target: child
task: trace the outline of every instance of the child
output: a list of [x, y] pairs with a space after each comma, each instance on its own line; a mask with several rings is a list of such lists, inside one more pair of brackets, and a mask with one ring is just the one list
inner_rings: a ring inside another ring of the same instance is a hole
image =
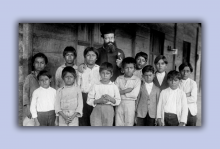
[[162, 90], [160, 95], [157, 110], [157, 115], [158, 125], [161, 126], [165, 125], [166, 126], [183, 126], [186, 124], [187, 120], [188, 109], [186, 95], [182, 90], [178, 88], [181, 78], [181, 74], [178, 72], [174, 70], [172, 71], [170, 71], [167, 76], [167, 80], [169, 85], [169, 88]]
[[113, 106], [119, 105], [121, 100], [119, 91], [116, 85], [110, 81], [110, 80], [113, 75], [113, 66], [111, 63], [105, 62], [103, 63], [102, 63], [99, 70], [101, 78], [100, 83], [96, 84], [94, 84], [93, 89], [89, 91], [88, 95], [87, 104], [88, 104], [94, 107], [90, 117], [91, 126], [112, 126], [113, 124], [114, 114], [114, 110]]
[[[65, 48], [63, 52], [63, 56], [65, 61], [65, 64], [61, 65], [57, 70], [55, 76], [55, 87], [56, 89], [60, 88], [64, 86], [64, 83], [62, 77], [62, 71], [66, 66], [70, 66], [74, 68], [76, 70], [77, 70], [77, 66], [74, 64], [75, 58], [76, 60], [77, 54], [75, 48], [74, 48], [70, 46], [69, 46]], [[74, 82], [77, 83], [74, 85], [77, 85], [78, 82]]]
[[148, 55], [144, 52], [141, 52], [137, 53], [135, 57], [136, 63], [136, 69], [134, 73], [134, 75], [140, 78], [141, 80], [142, 76], [142, 69], [147, 65]]
[[30, 106], [31, 101], [33, 92], [35, 89], [39, 88], [39, 84], [37, 78], [38, 73], [43, 70], [44, 70], [48, 62], [48, 60], [46, 56], [42, 53], [38, 53], [34, 55], [32, 59], [32, 64], [33, 70], [25, 79], [25, 81], [23, 85], [23, 105], [24, 107], [23, 118], [28, 117], [30, 119], [31, 119]]
[[167, 82], [167, 73], [165, 71], [167, 67], [168, 62], [165, 56], [161, 55], [160, 55], [156, 57], [154, 61], [155, 66], [157, 70], [156, 73], [156, 77], [154, 79], [154, 81], [153, 81], [156, 86], [160, 88], [160, 90], [162, 90], [168, 88], [169, 86]]
[[58, 116], [59, 114], [59, 118], [57, 118], [59, 126], [79, 126], [78, 117], [82, 117], [83, 113], [82, 112], [83, 107], [82, 94], [80, 88], [74, 85], [74, 83], [76, 80], [76, 71], [70, 66], [68, 66], [64, 68], [62, 72], [62, 78], [64, 82], [64, 86], [58, 89], [57, 91], [55, 107], [55, 111]]
[[84, 51], [84, 56], [87, 67], [85, 68], [83, 73], [79, 73], [79, 77], [81, 81], [81, 85], [80, 85], [82, 93], [83, 101], [83, 115], [79, 120], [79, 125], [82, 126], [90, 126], [90, 117], [93, 107], [89, 105], [86, 103], [88, 95], [88, 92], [93, 88], [94, 84], [96, 84], [100, 82], [99, 66], [95, 64], [96, 61], [99, 55], [97, 50], [96, 50], [92, 47], [87, 47]]
[[40, 87], [33, 92], [33, 95], [31, 103], [30, 109], [32, 116], [33, 119], [34, 117], [35, 125], [36, 126], [54, 126], [55, 124], [55, 117], [56, 119], [55, 112], [55, 108], [54, 110], [56, 95], [56, 90], [50, 87], [51, 77], [51, 76], [47, 71], [43, 70], [44, 71], [40, 71], [37, 77], [37, 78], [39, 81]]
[[141, 80], [136, 76], [133, 75], [133, 74], [135, 70], [136, 63], [135, 59], [131, 57], [126, 57], [122, 62], [122, 67], [125, 73], [124, 75], [120, 76], [116, 79], [115, 83], [118, 87], [120, 91], [121, 98], [122, 100], [120, 105], [116, 107], [116, 126], [132, 126], [134, 125], [135, 111], [135, 102], [137, 99], [140, 89]]
[[189, 78], [190, 75], [193, 71], [192, 65], [189, 63], [184, 63], [179, 66], [179, 70], [181, 74], [182, 77], [182, 81], [180, 83], [180, 89], [182, 89], [186, 94], [188, 106], [188, 117], [186, 126], [196, 126], [197, 116], [197, 85], [195, 81]]
[[150, 65], [146, 65], [142, 70], [143, 75], [142, 79], [143, 78], [139, 95], [137, 101], [137, 106], [136, 110], [137, 116], [137, 126], [155, 126], [156, 119], [157, 107], [158, 102], [160, 93], [160, 89], [154, 85], [156, 84], [153, 83], [154, 75], [154, 67]]

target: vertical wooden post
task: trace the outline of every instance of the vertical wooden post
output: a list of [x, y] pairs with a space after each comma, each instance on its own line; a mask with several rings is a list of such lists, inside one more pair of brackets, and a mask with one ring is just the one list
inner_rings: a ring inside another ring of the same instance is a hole
[[28, 23], [24, 23], [23, 26], [23, 42], [24, 46], [23, 57], [23, 73], [25, 78], [31, 71], [31, 60], [30, 60], [32, 56], [33, 52], [33, 45], [32, 47], [33, 39], [33, 24]]
[[[176, 49], [176, 43], [177, 39], [176, 41], [177, 35], [177, 23], [175, 23], [174, 28], [174, 49]], [[173, 58], [173, 70], [176, 70], [175, 62], [176, 60], [176, 56], [174, 53]]]

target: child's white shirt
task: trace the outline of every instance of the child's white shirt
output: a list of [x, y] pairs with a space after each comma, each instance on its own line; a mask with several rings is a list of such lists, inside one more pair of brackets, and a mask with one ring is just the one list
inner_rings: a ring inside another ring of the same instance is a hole
[[153, 87], [153, 82], [149, 83], [145, 82], [145, 84], [148, 94], [150, 95], [151, 92]]
[[51, 110], [55, 110], [56, 91], [56, 90], [50, 87], [46, 89], [42, 87], [40, 87], [33, 92], [33, 93], [30, 109], [31, 115], [32, 113], [32, 118], [36, 118], [37, 116], [37, 112], [46, 112]]
[[80, 85], [81, 90], [83, 93], [87, 93], [91, 90], [95, 83], [96, 85], [99, 81], [100, 83], [100, 77], [99, 68], [100, 68], [99, 66], [95, 64], [93, 68], [91, 69], [87, 67], [84, 71], [83, 73], [79, 73]]
[[197, 113], [197, 85], [195, 81], [189, 78], [185, 80], [181, 80], [179, 87], [182, 90], [186, 93], [191, 93], [191, 96], [187, 97], [187, 101], [189, 109], [192, 115], [196, 115]]

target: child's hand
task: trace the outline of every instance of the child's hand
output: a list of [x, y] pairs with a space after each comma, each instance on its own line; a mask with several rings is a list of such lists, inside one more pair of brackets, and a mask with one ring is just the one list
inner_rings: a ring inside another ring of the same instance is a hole
[[128, 88], [124, 90], [126, 91], [124, 92], [128, 93], [132, 91], [134, 89], [132, 88]]
[[106, 94], [105, 96], [105, 100], [106, 99], [110, 102], [114, 104], [116, 103], [116, 100], [112, 97]]
[[157, 120], [157, 124], [158, 126], [162, 126], [161, 118], [158, 118]]
[[32, 115], [30, 111], [30, 105], [26, 105], [26, 110], [27, 116], [30, 120], [32, 117]]
[[37, 118], [34, 118], [35, 127], [36, 126], [40, 126], [40, 124]]
[[190, 97], [191, 96], [191, 92], [187, 93], [186, 92], [186, 97]]
[[56, 116], [55, 122], [55, 126], [59, 126], [59, 116]]
[[83, 73], [86, 68], [86, 65], [83, 63], [78, 66], [78, 71], [81, 73]]

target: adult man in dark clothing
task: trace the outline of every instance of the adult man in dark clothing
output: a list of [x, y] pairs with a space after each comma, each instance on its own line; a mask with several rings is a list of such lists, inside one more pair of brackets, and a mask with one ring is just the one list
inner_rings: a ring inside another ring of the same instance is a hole
[[104, 42], [103, 46], [98, 49], [97, 49], [99, 53], [99, 56], [96, 62], [99, 66], [100, 65], [104, 62], [108, 62], [112, 64], [113, 66], [113, 76], [111, 79], [111, 81], [115, 81], [117, 77], [121, 74], [121, 63], [125, 56], [124, 52], [120, 49], [117, 48], [115, 40], [115, 30], [110, 24], [106, 24], [102, 26], [101, 26], [100, 30], [102, 35], [100, 36], [103, 38]]

